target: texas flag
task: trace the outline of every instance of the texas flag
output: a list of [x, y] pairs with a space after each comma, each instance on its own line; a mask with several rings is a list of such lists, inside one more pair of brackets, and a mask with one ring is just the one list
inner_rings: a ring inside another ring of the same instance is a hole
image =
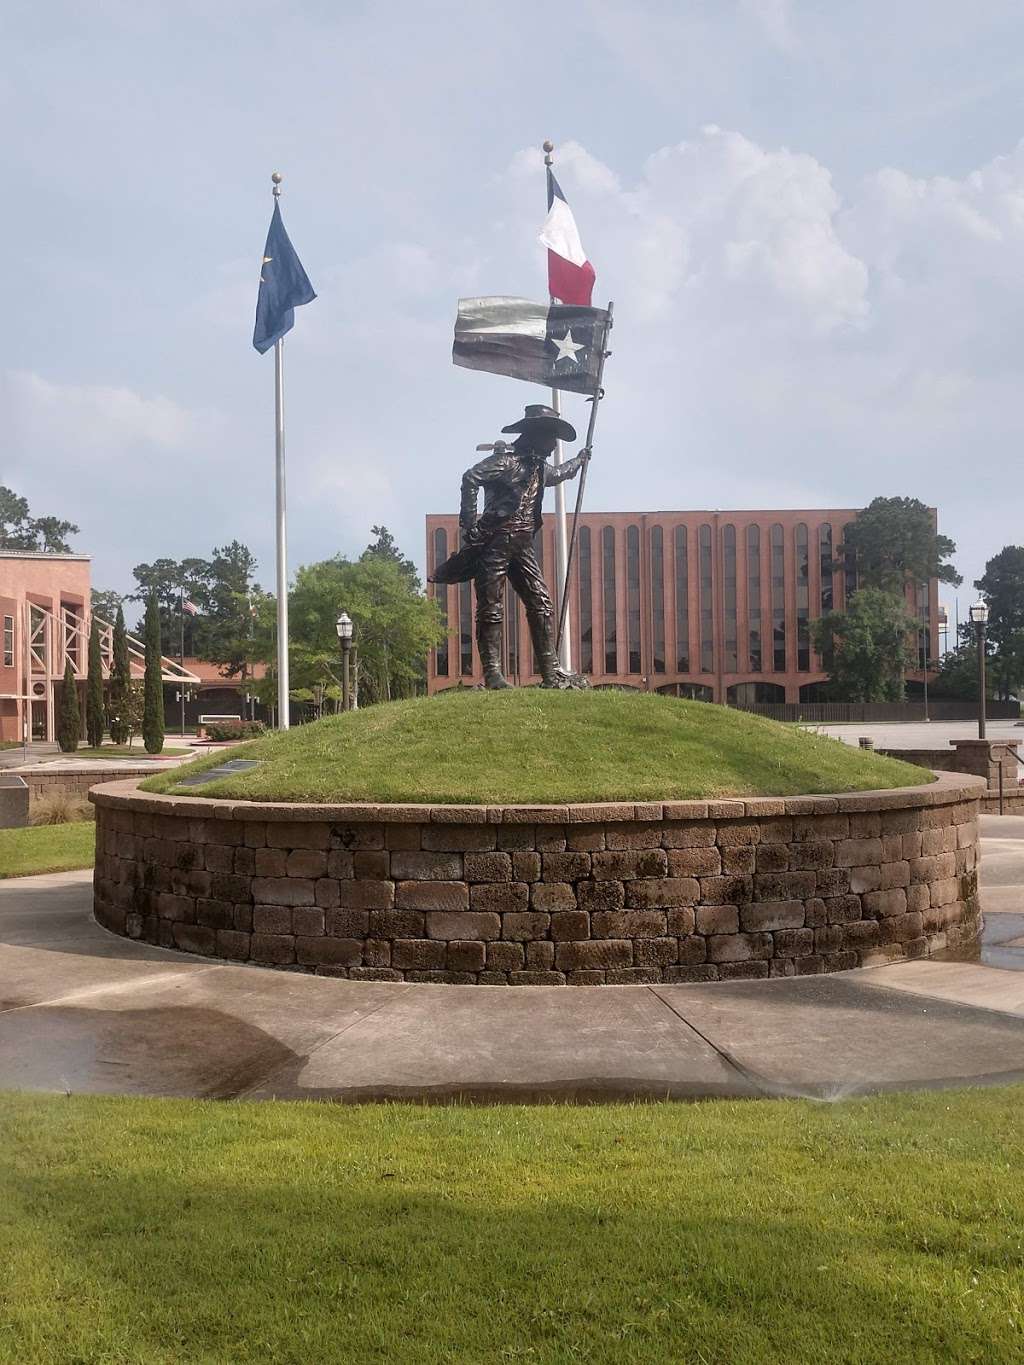
[[575, 219], [549, 166], [547, 170], [548, 212], [539, 239], [548, 249], [549, 295], [563, 304], [590, 307], [593, 287], [597, 276], [583, 249]]

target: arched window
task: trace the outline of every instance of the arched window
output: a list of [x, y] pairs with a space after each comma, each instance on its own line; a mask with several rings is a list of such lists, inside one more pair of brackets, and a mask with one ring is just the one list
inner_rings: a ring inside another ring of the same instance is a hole
[[663, 674], [666, 670], [663, 531], [662, 526], [655, 526], [651, 528], [650, 539], [652, 614], [652, 672]]
[[[472, 598], [472, 585], [469, 581], [459, 584], [459, 630], [460, 652], [460, 674], [464, 677], [472, 676], [473, 671]], [[464, 542], [460, 531], [460, 549]]]
[[[447, 677], [449, 673], [449, 648], [447, 632], [448, 626], [448, 586], [444, 584], [433, 584], [432, 591], [439, 608], [442, 626], [446, 633], [444, 638], [435, 649], [435, 676]], [[448, 557], [446, 531], [439, 527], [434, 530], [433, 541], [434, 567], [440, 566]]]
[[[855, 551], [847, 546], [844, 551], [844, 605], [847, 610], [857, 589], [858, 579]], [[843, 529], [844, 542], [853, 523], [846, 523]]]
[[796, 564], [796, 614], [797, 636], [797, 667], [799, 671], [809, 671], [810, 665], [809, 588], [809, 550], [807, 525], [798, 523], [795, 530]]
[[773, 670], [777, 672], [786, 672], [785, 573], [784, 538], [782, 525], [775, 523], [770, 528], [772, 632], [773, 640]]
[[638, 526], [632, 525], [626, 529], [627, 579], [627, 622], [628, 672], [634, 674], [641, 673], [640, 586], [640, 540]]
[[504, 592], [506, 668], [508, 675], [513, 678], [518, 678], [520, 669], [519, 654], [519, 600], [506, 580]]
[[615, 553], [615, 532], [613, 527], [605, 526], [602, 531], [603, 622], [604, 626], [604, 670], [606, 674], [618, 673], [616, 615], [616, 576]]
[[763, 666], [761, 598], [760, 527], [755, 524], [750, 524], [746, 531], [747, 565], [748, 668], [754, 672], [761, 671]]
[[820, 610], [822, 615], [832, 610], [834, 605], [833, 574], [832, 565], [834, 561], [832, 525], [824, 522], [818, 529], [820, 593]]
[[714, 626], [711, 527], [707, 523], [699, 527], [699, 599], [700, 621], [700, 671], [707, 673], [714, 672]]
[[733, 524], [727, 524], [723, 529], [723, 594], [724, 616], [724, 672], [738, 672], [737, 568], [736, 532]]
[[[833, 530], [830, 523], [822, 523], [818, 529], [820, 593], [820, 611], [822, 616], [833, 610], [835, 603], [833, 568], [835, 558], [833, 544]], [[833, 663], [833, 657], [831, 649], [826, 649], [822, 656], [822, 666], [827, 671], [831, 670]]]
[[580, 661], [580, 671], [585, 674], [591, 674], [594, 668], [593, 625], [592, 562], [591, 534], [589, 526], [582, 526], [579, 530], [578, 574], [581, 654]]
[[686, 526], [680, 525], [675, 528], [674, 535], [675, 626], [676, 644], [676, 670], [685, 673], [690, 671], [688, 596], [688, 542]]

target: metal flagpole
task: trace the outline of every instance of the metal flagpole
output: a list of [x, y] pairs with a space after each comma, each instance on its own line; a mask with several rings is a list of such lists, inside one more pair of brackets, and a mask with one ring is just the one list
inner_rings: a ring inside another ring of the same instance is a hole
[[[589, 459], [584, 463], [580, 473], [575, 507], [567, 554], [566, 573], [570, 570], [575, 552], [579, 520], [589, 464]], [[603, 395], [602, 382], [605, 361], [609, 353], [607, 349], [603, 348], [599, 362], [594, 394], [590, 400], [592, 404], [585, 445], [588, 452], [592, 449], [598, 406]], [[563, 593], [557, 638], [560, 643], [566, 624], [568, 601], [568, 595]], [[608, 320], [605, 341], [612, 325], [613, 303], [610, 301], [607, 308]]]
[[[274, 345], [275, 367], [276, 505], [276, 577], [277, 601], [278, 729], [285, 730], [289, 729], [289, 685], [288, 584], [287, 559], [285, 457], [283, 390], [283, 338], [279, 338]], [[274, 199], [279, 199], [281, 193], [280, 184], [282, 177], [277, 171], [272, 174]]]
[[[556, 575], [560, 608], [560, 625], [558, 641], [559, 666], [567, 673], [572, 673], [571, 621], [568, 615], [568, 570], [569, 566], [565, 486], [563, 481], [555, 485], [555, 505]], [[553, 162], [552, 154], [555, 144], [546, 139], [542, 146], [545, 153], [544, 164], [547, 169], [546, 180], [550, 175]], [[561, 466], [563, 462], [563, 443], [559, 439], [553, 454], [553, 466]], [[556, 413], [561, 413], [559, 389], [551, 388], [551, 406]], [[549, 295], [549, 302], [554, 303], [554, 298]]]
[[[180, 630], [179, 647], [179, 663], [184, 675], [184, 612], [183, 583], [179, 583], [179, 626]], [[179, 681], [180, 715], [180, 733], [183, 737], [185, 733], [185, 685], [183, 676]]]

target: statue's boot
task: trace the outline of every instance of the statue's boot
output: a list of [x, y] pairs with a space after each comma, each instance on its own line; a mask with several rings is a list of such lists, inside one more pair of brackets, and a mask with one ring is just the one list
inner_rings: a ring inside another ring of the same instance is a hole
[[568, 684], [567, 676], [560, 668], [554, 642], [553, 625], [551, 616], [546, 614], [527, 613], [535, 660], [542, 679], [541, 686], [547, 688], [565, 688]]
[[495, 690], [506, 689], [511, 686], [503, 675], [501, 663], [502, 623], [484, 623], [478, 627], [477, 638], [478, 647], [484, 674], [484, 686], [488, 689]]

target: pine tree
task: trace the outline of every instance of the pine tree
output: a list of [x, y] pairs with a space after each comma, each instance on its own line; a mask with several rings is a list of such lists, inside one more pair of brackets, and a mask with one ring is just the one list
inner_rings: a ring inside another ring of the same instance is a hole
[[60, 750], [65, 753], [74, 753], [77, 749], [80, 741], [81, 725], [77, 689], [77, 684], [70, 657], [66, 662], [63, 683], [57, 737]]
[[104, 728], [104, 702], [101, 647], [98, 620], [93, 616], [88, 651], [88, 674], [86, 704], [86, 730], [90, 747], [98, 748], [102, 743]]
[[156, 595], [152, 594], [148, 598], [145, 619], [145, 656], [143, 734], [144, 746], [148, 753], [158, 753], [163, 749], [165, 725], [161, 657], [161, 642], [159, 608]]
[[126, 711], [131, 683], [129, 655], [123, 609], [119, 604], [116, 614], [113, 635], [112, 662], [109, 695], [109, 728], [111, 740], [116, 744], [125, 744], [129, 735], [129, 726]]

